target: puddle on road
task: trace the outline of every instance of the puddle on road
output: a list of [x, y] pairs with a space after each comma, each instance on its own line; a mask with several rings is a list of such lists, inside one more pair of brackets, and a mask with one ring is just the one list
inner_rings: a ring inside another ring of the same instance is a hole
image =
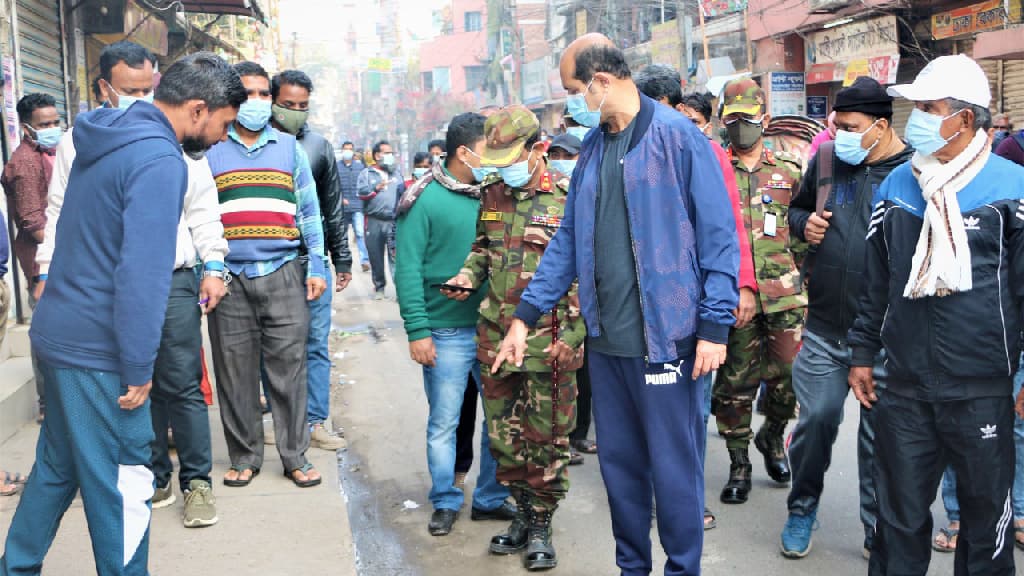
[[399, 320], [387, 320], [382, 322], [347, 324], [343, 324], [336, 322], [332, 322], [332, 332], [339, 334], [343, 338], [358, 335], [368, 334], [373, 339], [376, 344], [386, 339], [389, 333], [404, 326], [403, 322]]
[[338, 465], [341, 495], [346, 501], [355, 554], [356, 565], [359, 576], [393, 576], [399, 574], [406, 576], [416, 576], [420, 573], [406, 562], [398, 536], [391, 528], [383, 526], [381, 520], [383, 516], [378, 508], [377, 498], [369, 485], [368, 478], [362, 467], [360, 456], [350, 449], [338, 452]]

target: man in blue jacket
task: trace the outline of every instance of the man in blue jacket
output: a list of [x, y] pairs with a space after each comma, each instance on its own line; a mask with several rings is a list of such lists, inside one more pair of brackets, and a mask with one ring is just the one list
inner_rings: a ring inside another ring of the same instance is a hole
[[60, 238], [49, 271], [46, 291], [36, 310], [30, 334], [47, 389], [48, 409], [38, 441], [38, 458], [8, 533], [0, 575], [38, 574], [61, 518], [78, 491], [82, 492], [98, 575], [147, 575], [150, 505], [155, 479], [149, 468], [153, 431], [148, 398], [174, 269], [177, 229], [187, 185], [187, 170], [181, 151], [200, 159], [207, 148], [223, 138], [246, 94], [237, 75], [219, 56], [199, 52], [172, 65], [164, 74], [152, 104], [140, 100], [126, 110], [102, 109], [78, 116], [74, 132], [77, 157], [72, 169], [57, 232]]
[[738, 302], [739, 252], [734, 219], [723, 178], [708, 141], [687, 118], [638, 93], [622, 52], [603, 36], [591, 33], [572, 42], [562, 57], [560, 71], [571, 115], [582, 126], [595, 127], [585, 138], [567, 200], [564, 218], [527, 289], [492, 370], [496, 371], [504, 361], [522, 363], [527, 329], [555, 305], [578, 276], [580, 302], [587, 328], [596, 427], [601, 443], [601, 471], [607, 490], [617, 548], [617, 563], [623, 575], [649, 574], [652, 569], [650, 526], [652, 495], [657, 497], [659, 535], [667, 556], [665, 575], [699, 574], [703, 535], [702, 388], [694, 380], [716, 369], [725, 360], [728, 337]]

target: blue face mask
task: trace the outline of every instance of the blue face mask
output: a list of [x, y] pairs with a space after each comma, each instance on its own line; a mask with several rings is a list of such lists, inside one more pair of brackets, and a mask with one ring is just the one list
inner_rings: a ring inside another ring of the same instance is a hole
[[477, 183], [481, 183], [489, 176], [494, 173], [498, 172], [498, 169], [492, 166], [487, 166], [478, 168], [470, 166], [474, 178]]
[[36, 130], [29, 126], [30, 131], [34, 137], [35, 142], [41, 147], [47, 149], [53, 149], [58, 145], [63, 134], [63, 130], [60, 126], [44, 129]]
[[141, 97], [137, 97], [128, 95], [122, 95], [108, 83], [106, 84], [112, 93], [117, 96], [118, 102], [117, 108], [122, 110], [127, 109], [133, 104], [138, 101], [146, 102], [152, 104], [154, 100], [154, 90]]
[[550, 167], [555, 171], [567, 176], [571, 176], [577, 164], [577, 160], [558, 159], [560, 160], [550, 160], [549, 163]]
[[382, 155], [379, 162], [381, 166], [388, 167], [394, 165], [395, 158], [393, 153], [387, 153]]
[[568, 96], [566, 100], [567, 111], [573, 119], [577, 123], [584, 127], [591, 128], [598, 126], [600, 122], [601, 114], [601, 110], [607, 96], [607, 91], [599, 104], [597, 111], [590, 111], [585, 97], [593, 83], [593, 78], [584, 91], [578, 94]]
[[242, 103], [237, 114], [237, 120], [239, 124], [248, 130], [255, 132], [263, 130], [270, 118], [272, 110], [272, 102], [269, 100], [262, 100], [253, 98]]
[[582, 142], [585, 136], [589, 133], [590, 129], [586, 127], [582, 126], [576, 127], [568, 127], [566, 130], [567, 134], [574, 136]]
[[905, 131], [905, 137], [907, 141], [915, 150], [924, 155], [932, 155], [960, 134], [960, 132], [955, 133], [948, 139], [942, 137], [940, 132], [942, 123], [947, 119], [959, 114], [962, 110], [945, 117], [934, 115], [915, 108], [911, 113]]
[[413, 168], [413, 177], [418, 180], [424, 176], [428, 173], [430, 169], [421, 167], [419, 168]]
[[[528, 184], [533, 174], [529, 167], [530, 158], [506, 167], [500, 167], [498, 170], [504, 182], [509, 186], [515, 188], [519, 188]], [[537, 170], [535, 165], [534, 170]]]
[[351, 150], [343, 150], [341, 154], [341, 156], [342, 160], [347, 162], [352, 160], [354, 156], [354, 152]]
[[862, 164], [872, 149], [874, 149], [880, 141], [880, 137], [867, 149], [862, 148], [862, 140], [867, 131], [874, 127], [877, 123], [877, 119], [865, 132], [860, 133], [841, 130], [837, 130], [835, 137], [835, 152], [838, 158], [845, 163], [854, 166]]

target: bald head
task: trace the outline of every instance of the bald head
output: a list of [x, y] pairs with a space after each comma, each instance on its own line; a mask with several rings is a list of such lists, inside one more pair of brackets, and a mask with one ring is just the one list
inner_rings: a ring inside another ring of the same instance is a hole
[[[578, 38], [567, 47], [561, 58], [560, 71], [562, 85], [573, 100], [574, 105], [586, 104], [586, 111], [581, 108], [573, 115], [585, 118], [596, 111], [600, 113], [602, 123], [609, 122], [614, 126], [619, 122], [609, 119], [617, 117], [628, 121], [639, 110], [639, 95], [632, 81], [630, 70], [623, 52], [608, 38], [602, 34], [592, 33]], [[595, 125], [593, 119], [586, 121], [575, 119], [583, 125]], [[582, 102], [578, 100], [578, 95], [583, 95]]]

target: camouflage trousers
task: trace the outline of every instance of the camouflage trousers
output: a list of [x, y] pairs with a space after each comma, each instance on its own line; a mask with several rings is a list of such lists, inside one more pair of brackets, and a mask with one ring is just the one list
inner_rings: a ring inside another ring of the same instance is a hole
[[770, 420], [787, 421], [793, 417], [797, 400], [792, 385], [792, 365], [800, 346], [805, 309], [798, 308], [769, 314], [759, 313], [743, 328], [733, 328], [730, 334], [726, 361], [718, 370], [712, 393], [712, 411], [715, 415], [720, 435], [726, 439], [728, 449], [742, 449], [748, 446], [753, 435], [751, 428], [753, 402], [762, 382], [766, 383], [765, 415]]
[[485, 370], [482, 379], [484, 406], [490, 442], [490, 450], [497, 462], [497, 480], [514, 492], [521, 491], [528, 495], [535, 509], [555, 510], [568, 491], [569, 433], [576, 427], [576, 372], [560, 373], [558, 385], [552, 388], [552, 372], [501, 372], [495, 377]]

